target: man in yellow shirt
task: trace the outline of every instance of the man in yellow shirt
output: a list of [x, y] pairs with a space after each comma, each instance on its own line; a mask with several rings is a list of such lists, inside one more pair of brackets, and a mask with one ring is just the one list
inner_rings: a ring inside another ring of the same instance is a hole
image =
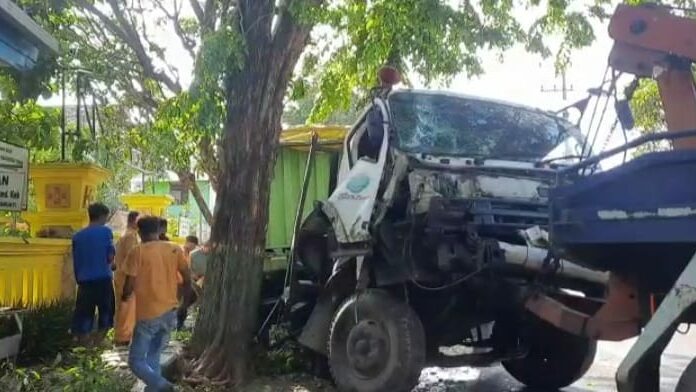
[[[116, 272], [114, 281], [116, 298], [121, 299], [123, 292], [123, 288], [126, 278], [124, 266], [128, 253], [138, 244], [137, 221], [139, 213], [135, 211], [131, 211], [128, 215], [127, 220], [127, 228], [125, 233], [119, 240], [116, 246], [115, 259], [114, 267]], [[121, 346], [125, 346], [130, 343], [135, 325], [135, 298], [131, 297], [127, 302], [116, 301], [115, 329], [114, 334], [114, 344]]]
[[[196, 302], [198, 296], [193, 286], [194, 292], [189, 301], [184, 300], [182, 291], [180, 285], [179, 299], [180, 297], [180, 304], [177, 316], [178, 320], [177, 323], [177, 330], [181, 330], [184, 328], [185, 322], [188, 316], [188, 310], [194, 302]], [[199, 244], [198, 237], [189, 234], [186, 238], [183, 250], [190, 268], [191, 261], [190, 256], [191, 252], [197, 248]], [[179, 275], [178, 283], [182, 286], [183, 282]]]
[[171, 242], [159, 240], [159, 220], [155, 217], [144, 217], [137, 222], [142, 243], [131, 250], [127, 258], [124, 270], [127, 275], [121, 300], [128, 301], [134, 294], [137, 305], [136, 310], [136, 324], [129, 352], [129, 366], [135, 375], [147, 385], [146, 390], [161, 391], [173, 390], [173, 385], [161, 376], [160, 359], [162, 351], [168, 344], [171, 332], [176, 328], [177, 318], [176, 311], [178, 303], [177, 296], [177, 272], [182, 275], [186, 298], [190, 295], [191, 280], [190, 271], [182, 248]]

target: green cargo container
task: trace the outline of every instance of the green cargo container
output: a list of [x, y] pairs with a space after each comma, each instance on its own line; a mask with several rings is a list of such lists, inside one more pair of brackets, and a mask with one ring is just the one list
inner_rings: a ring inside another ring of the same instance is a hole
[[316, 154], [308, 187], [305, 206], [303, 212], [305, 217], [310, 213], [314, 200], [324, 200], [329, 196], [332, 180], [340, 153], [342, 142], [348, 128], [340, 127], [301, 127], [284, 131], [280, 143], [281, 147], [277, 158], [271, 188], [269, 207], [269, 220], [267, 228], [267, 249], [276, 252], [289, 249], [292, 238], [294, 221], [297, 210], [308, 154], [308, 147], [310, 143], [312, 133], [316, 132], [319, 137], [319, 150]]

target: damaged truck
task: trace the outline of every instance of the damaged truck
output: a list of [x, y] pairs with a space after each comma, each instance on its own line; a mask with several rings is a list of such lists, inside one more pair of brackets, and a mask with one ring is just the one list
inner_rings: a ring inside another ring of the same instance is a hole
[[[530, 296], [542, 294], [592, 313], [602, 305], [608, 275], [555, 258], [545, 247], [549, 219], [548, 194], [558, 170], [578, 160], [584, 137], [575, 125], [551, 113], [514, 104], [442, 92], [394, 89], [387, 82], [373, 91], [371, 103], [346, 134], [327, 200], [301, 200], [284, 286], [266, 281], [265, 297], [282, 297], [284, 319], [295, 329], [297, 342], [326, 359], [333, 380], [341, 391], [408, 391], [415, 386], [425, 366], [483, 366], [498, 362], [516, 379], [531, 387], [546, 389], [562, 388], [578, 380], [592, 364], [596, 350], [595, 339], [569, 334], [531, 315], [523, 305]], [[261, 317], [265, 329], [272, 318], [266, 308]], [[307, 168], [311, 166], [313, 143], [309, 155]], [[312, 174], [307, 169], [304, 186]]]

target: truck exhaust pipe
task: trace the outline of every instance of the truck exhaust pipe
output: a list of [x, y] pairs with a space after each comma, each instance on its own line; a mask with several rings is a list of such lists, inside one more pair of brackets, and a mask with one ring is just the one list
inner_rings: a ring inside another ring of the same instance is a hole
[[[544, 261], [548, 255], [548, 250], [541, 248], [527, 246], [515, 245], [503, 242], [498, 242], [500, 249], [504, 251], [504, 259], [507, 264], [518, 266], [527, 270], [534, 271], [541, 271], [544, 267]], [[560, 260], [558, 269], [555, 273], [563, 277], [580, 280], [603, 285], [608, 285], [609, 273], [588, 269], [566, 260]]]

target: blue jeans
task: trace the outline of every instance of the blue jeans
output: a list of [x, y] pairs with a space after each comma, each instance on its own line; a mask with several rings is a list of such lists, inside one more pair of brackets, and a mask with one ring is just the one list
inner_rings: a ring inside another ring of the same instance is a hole
[[163, 350], [167, 345], [169, 341], [171, 332], [176, 328], [177, 322], [177, 315], [174, 309], [154, 319], [138, 321], [135, 327], [129, 353], [129, 366], [133, 373], [146, 384], [146, 391], [156, 391], [169, 390], [173, 385], [161, 375], [160, 357]]

